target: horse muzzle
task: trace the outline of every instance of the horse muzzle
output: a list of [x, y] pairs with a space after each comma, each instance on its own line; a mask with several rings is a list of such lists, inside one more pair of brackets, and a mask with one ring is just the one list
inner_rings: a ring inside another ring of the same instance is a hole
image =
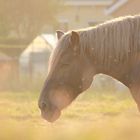
[[39, 106], [39, 107], [41, 111], [41, 116], [46, 120], [49, 122], [51, 122], [51, 123], [55, 121], [60, 117], [61, 113], [61, 112], [57, 107], [53, 105], [49, 105], [49, 104], [42, 102], [44, 103], [40, 103]]

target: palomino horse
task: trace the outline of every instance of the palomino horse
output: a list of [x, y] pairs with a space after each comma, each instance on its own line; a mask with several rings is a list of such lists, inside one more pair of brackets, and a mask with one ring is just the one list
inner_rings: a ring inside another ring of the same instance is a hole
[[123, 17], [100, 24], [94, 27], [74, 31], [70, 31], [66, 33], [59, 31], [58, 30], [57, 35], [59, 40], [56, 47], [53, 52], [50, 59], [49, 68], [47, 78], [40, 96], [39, 103], [39, 107], [41, 111], [43, 118], [51, 122], [52, 122], [58, 119], [61, 113], [61, 110], [70, 104], [77, 96], [88, 88], [89, 88], [92, 82], [95, 75], [101, 73], [111, 76], [121, 82], [129, 88], [133, 97], [137, 104], [140, 110], [140, 58], [139, 54], [140, 50], [140, 16], [126, 16], [128, 17]]

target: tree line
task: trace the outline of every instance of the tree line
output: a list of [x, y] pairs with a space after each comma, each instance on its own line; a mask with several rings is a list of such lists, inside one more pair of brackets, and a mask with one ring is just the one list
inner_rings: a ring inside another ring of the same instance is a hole
[[61, 1], [59, 0], [0, 0], [0, 38], [6, 38], [9, 34], [13, 32], [17, 37], [18, 40], [26, 40], [30, 41], [39, 34], [46, 30], [43, 28], [48, 25], [51, 25], [55, 27], [57, 25], [56, 14], [59, 10], [61, 6]]

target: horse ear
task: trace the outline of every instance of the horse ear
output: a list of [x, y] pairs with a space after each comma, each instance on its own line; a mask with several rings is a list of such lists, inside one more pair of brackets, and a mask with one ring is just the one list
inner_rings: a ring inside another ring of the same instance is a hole
[[77, 32], [73, 31], [71, 32], [70, 41], [71, 43], [74, 51], [79, 52], [79, 34]]
[[58, 40], [64, 35], [64, 32], [63, 32], [59, 30], [57, 31], [56, 32]]
[[[71, 33], [70, 41], [72, 45], [74, 48], [74, 50], [77, 50], [78, 44], [79, 46], [79, 34], [77, 32], [73, 31]], [[75, 47], [76, 47], [76, 48], [75, 48]]]

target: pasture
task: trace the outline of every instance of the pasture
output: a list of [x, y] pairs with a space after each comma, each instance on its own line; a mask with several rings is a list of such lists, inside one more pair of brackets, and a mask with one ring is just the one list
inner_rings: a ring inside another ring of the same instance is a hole
[[0, 92], [0, 140], [61, 140], [139, 140], [140, 136], [139, 129], [140, 131], [140, 114], [137, 109], [135, 104], [129, 93], [123, 93], [107, 91], [100, 91], [100, 92], [89, 90], [79, 96], [71, 105], [64, 110], [59, 120], [52, 124], [51, 124], [44, 120], [40, 116], [40, 112], [38, 108], [37, 103], [39, 93], [34, 92]]

